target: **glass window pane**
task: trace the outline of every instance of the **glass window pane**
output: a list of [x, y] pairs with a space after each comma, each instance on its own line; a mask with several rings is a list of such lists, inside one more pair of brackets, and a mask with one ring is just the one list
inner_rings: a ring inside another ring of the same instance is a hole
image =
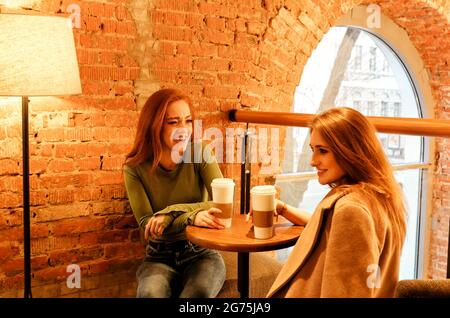
[[398, 182], [399, 182], [403, 189], [407, 207], [407, 233], [402, 252], [400, 267], [400, 279], [410, 279], [416, 277], [416, 262], [418, 255], [418, 233], [419, 199], [420, 172], [418, 168], [413, 170], [397, 171], [395, 175]]

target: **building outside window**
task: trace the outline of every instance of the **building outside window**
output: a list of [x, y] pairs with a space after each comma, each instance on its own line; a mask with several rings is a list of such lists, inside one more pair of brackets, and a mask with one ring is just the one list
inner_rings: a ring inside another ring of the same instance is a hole
[[359, 71], [361, 70], [362, 60], [362, 46], [358, 45], [356, 45], [354, 49], [354, 61], [353, 66], [355, 71]]
[[366, 116], [371, 116], [375, 115], [375, 102], [373, 101], [368, 101], [367, 104]]
[[388, 106], [388, 102], [382, 101], [381, 104], [381, 110], [380, 115], [383, 116], [387, 116]]
[[[376, 47], [370, 47], [369, 51], [370, 53], [369, 62], [369, 71], [372, 72], [376, 72], [376, 63], [377, 57], [376, 55], [377, 51]], [[375, 73], [374, 75], [376, 75]]]
[[400, 117], [401, 111], [401, 103], [399, 102], [395, 102], [394, 105], [394, 112], [393, 116], [396, 117]]

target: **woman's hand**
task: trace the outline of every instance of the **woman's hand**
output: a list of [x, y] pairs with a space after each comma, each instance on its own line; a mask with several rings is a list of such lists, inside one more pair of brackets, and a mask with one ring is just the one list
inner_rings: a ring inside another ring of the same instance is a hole
[[194, 224], [195, 226], [211, 228], [216, 229], [224, 229], [224, 225], [221, 220], [214, 215], [214, 213], [219, 213], [223, 212], [219, 209], [215, 208], [211, 208], [208, 210], [204, 210], [197, 213], [194, 220]]
[[144, 233], [145, 240], [148, 240], [149, 235], [151, 235], [153, 239], [154, 238], [161, 236], [163, 232], [167, 225], [165, 224], [164, 223], [165, 215], [161, 214], [161, 215], [152, 216], [148, 222], [145, 229], [145, 235]]
[[287, 207], [286, 203], [280, 200], [276, 199], [275, 198], [276, 208], [274, 214], [275, 215], [277, 220], [279, 215], [284, 215], [282, 214], [286, 211]]

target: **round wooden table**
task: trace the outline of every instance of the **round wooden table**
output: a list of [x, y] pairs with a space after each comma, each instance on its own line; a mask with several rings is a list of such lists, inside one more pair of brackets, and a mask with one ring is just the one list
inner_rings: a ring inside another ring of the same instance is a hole
[[252, 221], [246, 222], [244, 213], [233, 216], [231, 228], [221, 230], [192, 226], [186, 228], [187, 239], [196, 244], [204, 247], [218, 250], [238, 252], [238, 288], [242, 298], [248, 298], [249, 278], [249, 252], [259, 252], [280, 249], [290, 247], [296, 243], [304, 227], [293, 224], [280, 216], [277, 222], [274, 222], [274, 237], [267, 239], [256, 239], [254, 236]]

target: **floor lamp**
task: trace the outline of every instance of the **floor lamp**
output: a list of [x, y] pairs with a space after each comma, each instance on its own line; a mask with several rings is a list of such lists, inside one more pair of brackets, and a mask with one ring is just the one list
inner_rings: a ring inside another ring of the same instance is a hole
[[81, 94], [81, 87], [71, 20], [65, 17], [36, 15], [0, 14], [0, 96], [22, 96], [22, 126], [23, 180], [23, 218], [24, 240], [24, 298], [31, 298], [31, 261], [30, 238], [30, 198], [29, 175], [29, 127], [28, 108], [29, 96], [49, 96]]

